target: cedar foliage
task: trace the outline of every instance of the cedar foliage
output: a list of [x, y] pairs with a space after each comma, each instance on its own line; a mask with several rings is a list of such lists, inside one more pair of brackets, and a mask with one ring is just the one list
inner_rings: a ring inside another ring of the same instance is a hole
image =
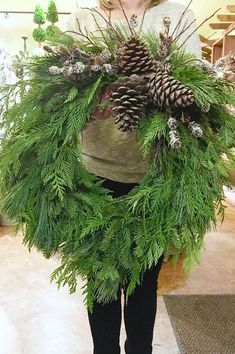
[[[182, 144], [180, 149], [170, 149], [166, 113], [150, 109], [140, 123], [137, 134], [140, 148], [149, 161], [148, 171], [143, 181], [127, 195], [113, 199], [95, 176], [89, 173], [83, 165], [79, 135], [90, 119], [91, 111], [97, 103], [101, 88], [118, 77], [108, 77], [101, 73], [93, 76], [88, 83], [59, 75], [55, 76], [49, 74], [49, 67], [61, 64], [58, 53], [52, 53], [33, 59], [26, 69], [31, 71], [31, 79], [19, 82], [9, 88], [4, 100], [5, 111], [2, 126], [6, 131], [1, 150], [0, 171], [1, 208], [9, 217], [17, 219], [23, 226], [24, 243], [30, 250], [33, 246], [48, 258], [55, 256], [61, 260], [61, 265], [52, 273], [51, 280], [57, 282], [59, 286], [68, 285], [71, 293], [76, 291], [78, 276], [87, 279], [84, 289], [85, 301], [88, 309], [92, 310], [94, 299], [106, 303], [116, 298], [119, 286], [126, 286], [129, 296], [141, 280], [143, 272], [157, 262], [162, 253], [166, 256], [172, 243], [176, 249], [174, 259], [176, 263], [181, 251], [185, 252], [184, 267], [188, 272], [191, 266], [200, 261], [200, 252], [204, 245], [205, 233], [215, 226], [217, 213], [224, 214], [223, 185], [230, 186], [228, 169], [235, 166], [235, 159], [231, 152], [235, 139], [235, 120], [224, 104], [235, 102], [233, 88], [229, 82], [211, 77], [188, 61], [189, 55], [183, 51], [172, 51], [173, 70], [172, 76], [191, 89], [197, 103], [192, 115], [194, 120], [200, 124], [205, 135], [198, 140], [190, 134], [185, 124], [180, 123], [178, 127]], [[86, 52], [100, 53], [107, 44], [113, 54], [114, 50], [113, 32], [103, 34], [103, 42], [93, 37], [94, 45], [78, 41], [80, 48]], [[158, 39], [151, 32], [142, 36], [152, 53], [156, 55]], [[56, 42], [72, 47], [74, 41], [68, 34], [56, 37]], [[221, 158], [221, 152], [229, 157], [229, 163], [225, 163]], [[21, 100], [16, 99], [20, 92]], [[119, 36], [124, 35], [120, 29]]]

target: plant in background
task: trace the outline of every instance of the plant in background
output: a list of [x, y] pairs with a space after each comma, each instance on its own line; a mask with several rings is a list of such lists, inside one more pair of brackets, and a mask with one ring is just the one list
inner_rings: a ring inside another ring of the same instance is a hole
[[50, 22], [53, 27], [55, 23], [58, 22], [58, 14], [55, 2], [51, 0], [49, 3], [47, 12], [46, 17], [46, 19]]
[[34, 15], [33, 19], [34, 23], [40, 25], [38, 26], [45, 24], [45, 15], [44, 11], [40, 5], [36, 5], [34, 13]]
[[33, 37], [35, 41], [39, 43], [39, 47], [41, 47], [41, 43], [45, 41], [46, 37], [46, 33], [45, 29], [41, 28], [42, 25], [45, 24], [45, 15], [44, 11], [39, 4], [35, 8], [33, 20], [34, 23], [38, 25], [38, 28], [34, 29], [33, 33]]
[[20, 52], [16, 55], [15, 56], [13, 60], [13, 67], [15, 71], [17, 78], [22, 80], [26, 77], [28, 73], [26, 69], [26, 64], [30, 62], [30, 55], [28, 51], [18, 51]]
[[57, 8], [55, 2], [51, 0], [49, 3], [47, 12], [46, 17], [47, 21], [51, 22], [51, 25], [48, 26], [46, 30], [47, 37], [48, 39], [52, 36], [54, 36], [61, 31], [60, 30], [55, 24], [57, 21], [58, 23], [58, 13]]
[[41, 43], [45, 41], [46, 39], [46, 33], [45, 29], [41, 28], [37, 28], [35, 29], [34, 29], [32, 34], [35, 41], [39, 43], [39, 47], [41, 47]]

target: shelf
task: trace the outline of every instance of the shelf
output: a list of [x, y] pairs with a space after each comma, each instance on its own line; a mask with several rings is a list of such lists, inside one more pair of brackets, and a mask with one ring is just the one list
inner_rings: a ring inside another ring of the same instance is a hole
[[200, 40], [202, 44], [207, 44], [208, 46], [212, 46], [212, 45], [215, 41], [216, 40], [211, 40], [207, 38], [200, 34], [199, 37], [200, 35]]
[[223, 38], [221, 38], [219, 39], [212, 44], [215, 46], [222, 46], [223, 44]]
[[235, 37], [234, 33], [235, 27], [235, 22], [230, 24], [222, 34], [220, 39], [213, 43], [212, 48], [212, 64], [214, 63], [220, 58], [228, 54], [235, 49]]
[[235, 5], [228, 5], [227, 8], [231, 13], [235, 13]]
[[219, 22], [217, 23], [210, 23], [209, 25], [212, 29], [217, 30], [224, 30], [228, 28], [229, 28], [229, 26], [233, 23], [229, 22]]
[[221, 21], [228, 22], [235, 22], [235, 13], [234, 15], [230, 14], [220, 14], [218, 16], [217, 14], [217, 18]]

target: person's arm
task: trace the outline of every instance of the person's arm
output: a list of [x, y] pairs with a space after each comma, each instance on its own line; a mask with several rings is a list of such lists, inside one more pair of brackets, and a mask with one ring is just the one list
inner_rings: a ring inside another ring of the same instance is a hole
[[[184, 46], [185, 50], [194, 54], [200, 59], [202, 58], [202, 54], [199, 36], [198, 31], [195, 31], [197, 27], [194, 14], [192, 10], [188, 10], [185, 14], [182, 20], [176, 35], [177, 37], [182, 31], [183, 33], [182, 34], [177, 41], [177, 45], [181, 45], [185, 42]], [[189, 26], [192, 22], [194, 23], [190, 26]]]

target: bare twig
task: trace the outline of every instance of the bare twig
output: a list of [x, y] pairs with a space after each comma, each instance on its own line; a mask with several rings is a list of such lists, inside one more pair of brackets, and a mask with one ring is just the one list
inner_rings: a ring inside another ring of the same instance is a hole
[[111, 21], [107, 20], [96, 8], [83, 8], [86, 9], [99, 15], [112, 30], [121, 41], [123, 39], [121, 38], [120, 38], [119, 34], [116, 30], [114, 26], [112, 25]]
[[111, 10], [109, 10], [108, 14], [106, 10], [103, 10], [105, 14], [106, 15], [109, 22], [111, 25]]
[[121, 9], [128, 25], [130, 31], [132, 35], [135, 35], [136, 33], [135, 31], [130, 24], [130, 23], [125, 11], [121, 0], [119, 0], [119, 3], [121, 7]]
[[70, 33], [72, 33], [80, 36], [85, 38], [92, 44], [93, 44], [95, 43], [91, 41], [89, 37], [82, 33], [74, 31], [68, 30], [69, 31], [64, 31], [63, 34]]
[[144, 21], [145, 17], [148, 7], [146, 7], [143, 14], [140, 27], [138, 35], [140, 35], [142, 31]]
[[[79, 31], [83, 37], [88, 39], [88, 40], [91, 44], [95, 44], [91, 39], [90, 34], [89, 36], [89, 32], [88, 32], [86, 27], [84, 27], [84, 31], [82, 29], [79, 21], [77, 17], [76, 19], [77, 23], [79, 30]], [[83, 32], [85, 31], [85, 33]]]
[[108, 16], [109, 22], [111, 25], [111, 10], [109, 10], [109, 15]]
[[188, 26], [175, 37], [173, 38], [171, 44], [175, 42], [176, 40], [177, 42], [177, 39], [191, 27], [196, 21], [196, 19], [194, 19]]
[[179, 26], [180, 25], [182, 20], [184, 16], [191, 4], [192, 4], [193, 0], [190, 0], [189, 4], [187, 6], [183, 12], [178, 22], [171, 35], [173, 38], [174, 33], [178, 30]]
[[181, 49], [185, 44], [192, 35], [196, 32], [197, 32], [200, 27], [210, 19], [219, 11], [222, 9], [220, 8], [216, 10], [212, 15], [207, 18], [193, 31], [180, 46], [178, 49]]
[[[90, 36], [89, 31], [86, 26], [85, 28], [84, 26], [84, 28], [87, 38], [90, 38], [92, 44], [93, 43], [95, 45], [97, 44], [93, 41], [92, 40]], [[93, 38], [94, 38], [95, 37], [93, 37]]]
[[105, 42], [108, 48], [109, 45], [104, 34], [104, 31], [99, 24], [94, 14], [92, 12], [92, 16], [98, 29], [99, 29], [99, 33], [100, 32], [104, 42]]
[[73, 33], [82, 37], [88, 40], [88, 42], [94, 45], [95, 44], [91, 39], [88, 32], [87, 32], [85, 28], [86, 33], [84, 33], [84, 32], [81, 28], [80, 22], [79, 21], [77, 17], [76, 19], [77, 23], [79, 32], [69, 30], [69, 31], [62, 32], [65, 34], [66, 33]]
[[86, 8], [86, 7], [83, 9], [90, 10], [88, 11], [93, 12], [99, 15], [105, 22], [105, 23], [110, 25], [110, 27], [112, 27], [112, 23], [111, 25], [110, 22], [104, 17], [106, 16], [103, 16], [101, 12], [100, 12], [95, 8]]
[[109, 25], [112, 26], [111, 19], [111, 10], [109, 9], [108, 13], [104, 8], [103, 11], [105, 14], [107, 18], [106, 23], [108, 20]]

